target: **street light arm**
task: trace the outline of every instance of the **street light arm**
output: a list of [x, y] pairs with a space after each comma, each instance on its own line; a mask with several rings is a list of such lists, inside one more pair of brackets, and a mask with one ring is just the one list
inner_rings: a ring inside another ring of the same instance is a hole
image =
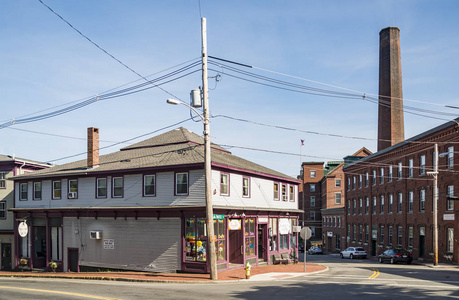
[[176, 105], [180, 104], [184, 105], [189, 108], [197, 114], [201, 119], [203, 123], [206, 123], [204, 117], [194, 108], [188, 104], [182, 101], [170, 98], [168, 100], [167, 98], [167, 103], [174, 105]]

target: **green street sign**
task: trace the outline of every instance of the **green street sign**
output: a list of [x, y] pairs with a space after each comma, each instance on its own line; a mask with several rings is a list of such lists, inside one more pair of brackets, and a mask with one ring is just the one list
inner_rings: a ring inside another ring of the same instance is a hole
[[216, 220], [223, 220], [225, 219], [225, 215], [221, 215], [213, 214], [213, 219]]

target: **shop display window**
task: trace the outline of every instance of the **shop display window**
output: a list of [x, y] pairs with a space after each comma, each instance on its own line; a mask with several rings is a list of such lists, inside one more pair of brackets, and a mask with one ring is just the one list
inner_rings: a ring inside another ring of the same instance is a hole
[[255, 218], [246, 218], [245, 221], [245, 255], [247, 256], [251, 256], [255, 255]]
[[206, 262], [207, 240], [207, 234], [205, 222], [205, 218], [186, 218], [185, 223], [185, 242], [186, 256], [185, 260], [189, 261]]
[[226, 231], [227, 229], [226, 220], [214, 220], [214, 232], [216, 236], [217, 240], [216, 241], [216, 253], [217, 261], [222, 261], [226, 260]]
[[269, 221], [269, 250], [272, 251], [276, 251], [278, 250], [277, 245], [277, 218], [270, 218]]

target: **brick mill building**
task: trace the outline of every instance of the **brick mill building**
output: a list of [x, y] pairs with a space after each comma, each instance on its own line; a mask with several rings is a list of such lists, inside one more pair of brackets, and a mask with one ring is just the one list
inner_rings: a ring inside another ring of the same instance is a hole
[[[343, 168], [346, 180], [346, 237], [347, 246], [363, 246], [372, 257], [379, 254], [389, 247], [400, 248], [412, 251], [414, 258], [430, 259], [434, 251], [434, 226], [433, 211], [435, 183], [431, 175], [438, 166], [438, 246], [439, 260], [452, 260], [459, 263], [459, 248], [457, 242], [459, 238], [459, 215], [458, 204], [447, 197], [456, 196], [459, 188], [459, 161], [457, 153], [459, 138], [459, 118], [422, 133], [405, 141], [404, 137], [402, 87], [399, 29], [395, 27], [389, 27], [380, 31], [380, 57], [378, 135], [378, 152], [347, 165]], [[434, 150], [438, 145], [438, 152]]]
[[346, 232], [345, 219], [345, 176], [343, 170], [345, 163], [354, 161], [372, 154], [368, 149], [362, 148], [351, 156], [344, 157], [344, 162], [329, 162], [325, 165], [324, 172], [324, 177], [320, 180], [322, 209], [321, 208], [322, 224], [322, 238], [324, 250], [328, 252], [338, 252], [344, 249], [345, 245]]

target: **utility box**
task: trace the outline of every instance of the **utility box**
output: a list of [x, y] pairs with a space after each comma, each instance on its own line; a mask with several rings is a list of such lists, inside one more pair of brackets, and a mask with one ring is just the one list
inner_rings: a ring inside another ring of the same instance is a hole
[[199, 89], [192, 89], [190, 93], [190, 98], [192, 106], [196, 108], [198, 107], [202, 107], [202, 103], [201, 90]]

